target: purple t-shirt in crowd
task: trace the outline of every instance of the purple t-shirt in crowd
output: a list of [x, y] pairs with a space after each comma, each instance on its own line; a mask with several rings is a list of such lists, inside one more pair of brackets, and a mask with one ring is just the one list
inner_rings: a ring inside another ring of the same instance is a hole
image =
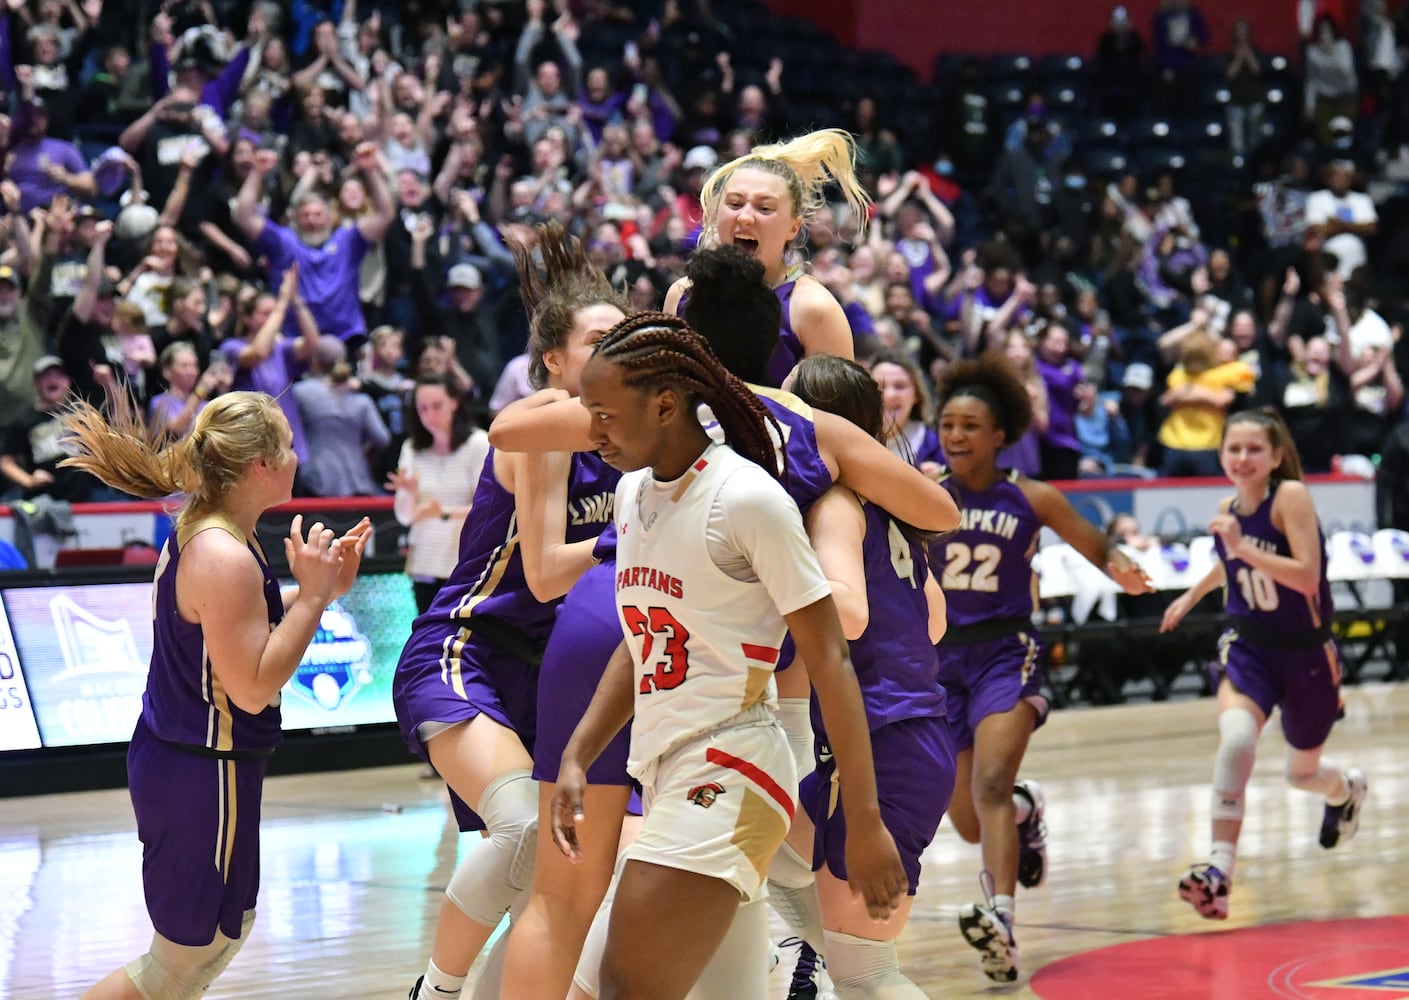
[[1081, 450], [1081, 443], [1075, 432], [1075, 415], [1077, 408], [1074, 389], [1084, 378], [1082, 366], [1074, 360], [1068, 359], [1057, 365], [1047, 362], [1039, 355], [1036, 359], [1036, 367], [1046, 386], [1049, 402], [1049, 425], [1041, 440], [1050, 447]]
[[79, 149], [71, 143], [47, 136], [22, 142], [14, 147], [12, 164], [7, 177], [15, 182], [21, 192], [21, 211], [26, 213], [37, 207], [46, 206], [54, 196], [68, 192], [67, 188], [49, 177], [44, 167], [57, 163], [70, 173], [85, 173], [89, 168]]
[[263, 392], [275, 398], [288, 420], [292, 431], [294, 450], [301, 463], [307, 459], [308, 452], [302, 417], [291, 389], [293, 384], [306, 369], [306, 365], [295, 357], [296, 341], [285, 340], [278, 343], [268, 358], [250, 368], [241, 368], [238, 361], [241, 351], [249, 344], [245, 340], [230, 338], [220, 343], [220, 349], [228, 357], [231, 370], [235, 373], [232, 386], [234, 390]]
[[[358, 294], [360, 265], [369, 245], [355, 224], [348, 224], [335, 229], [322, 246], [312, 247], [302, 242], [293, 231], [268, 220], [254, 246], [256, 253], [268, 256], [272, 291], [277, 294], [285, 271], [291, 264], [298, 262], [300, 290], [318, 324], [321, 334], [336, 336], [345, 341], [353, 336], [365, 334], [366, 328]], [[290, 337], [298, 337], [297, 316], [290, 308], [285, 324], [285, 333]]]

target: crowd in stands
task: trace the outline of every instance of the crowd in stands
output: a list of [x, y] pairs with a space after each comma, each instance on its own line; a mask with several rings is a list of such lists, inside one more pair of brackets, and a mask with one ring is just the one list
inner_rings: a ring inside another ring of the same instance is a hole
[[481, 422], [529, 388], [511, 242], [532, 245], [536, 223], [562, 221], [639, 309], [658, 308], [700, 233], [700, 187], [718, 162], [810, 128], [841, 124], [856, 136], [862, 179], [876, 201], [867, 233], [841, 201], [803, 232], [798, 254], [848, 311], [861, 360], [887, 357], [891, 379], [913, 378], [914, 402], [897, 432], [914, 449], [923, 444], [928, 381], [952, 359], [1000, 350], [1021, 369], [1040, 416], [1029, 440], [1011, 443], [1007, 461], [1036, 477], [1215, 474], [1221, 422], [1235, 408], [1271, 404], [1285, 413], [1309, 472], [1329, 471], [1343, 454], [1376, 456], [1405, 413], [1407, 300], [1394, 278], [1408, 264], [1409, 18], [1368, 0], [1349, 24], [1300, 3], [1301, 51], [1264, 53], [1247, 21], [1220, 40], [1191, 0], [1166, 0], [1148, 25], [1116, 6], [1089, 51], [1061, 57], [941, 55], [928, 82], [877, 53], [848, 52], [807, 22], [771, 15], [755, 0], [296, 0], [166, 0], [6, 0], [0, 22], [4, 214], [0, 221], [0, 472], [6, 497], [105, 498], [90, 476], [56, 467], [64, 453], [55, 414], [70, 392], [95, 404], [126, 391], [179, 436], [210, 397], [235, 387], [274, 393], [293, 424], [305, 495], [383, 494], [394, 487], [417, 377], [438, 379]]

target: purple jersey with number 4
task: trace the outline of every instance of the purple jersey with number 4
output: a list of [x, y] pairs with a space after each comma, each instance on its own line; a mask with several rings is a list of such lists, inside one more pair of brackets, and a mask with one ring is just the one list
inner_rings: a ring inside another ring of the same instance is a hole
[[[893, 518], [877, 504], [864, 503], [865, 529], [862, 551], [869, 615], [868, 625], [862, 635], [848, 644], [871, 731], [904, 719], [946, 715], [946, 695], [938, 680], [938, 659], [928, 631], [929, 609], [924, 587], [929, 575], [924, 546], [907, 538]], [[819, 707], [812, 698], [812, 724], [819, 739], [826, 741]]]

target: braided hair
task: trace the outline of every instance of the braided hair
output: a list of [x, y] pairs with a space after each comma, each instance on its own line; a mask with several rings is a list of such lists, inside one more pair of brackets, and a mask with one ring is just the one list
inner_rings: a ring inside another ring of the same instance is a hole
[[639, 313], [614, 326], [597, 344], [592, 356], [625, 369], [624, 384], [639, 389], [673, 387], [711, 407], [728, 443], [739, 453], [781, 479], [784, 472], [782, 450], [774, 444], [783, 440], [777, 421], [754, 392], [744, 382], [724, 368], [705, 340], [678, 317], [662, 313]]

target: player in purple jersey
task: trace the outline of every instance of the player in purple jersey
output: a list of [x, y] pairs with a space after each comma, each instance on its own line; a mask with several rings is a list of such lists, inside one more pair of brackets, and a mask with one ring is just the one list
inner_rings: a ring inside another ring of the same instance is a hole
[[[580, 861], [569, 865], [551, 845], [544, 849], [545, 813], [540, 813], [540, 842], [532, 899], [511, 934], [505, 983], [515, 987], [515, 996], [562, 996], [568, 981], [554, 965], [584, 937], [611, 872], [625, 802], [618, 790], [627, 786], [625, 741], [620, 735], [600, 756], [590, 772], [586, 795], [598, 799]], [[804, 511], [834, 481], [866, 489], [933, 531], [957, 523], [958, 512], [947, 492], [909, 467], [844, 419], [813, 411], [789, 394], [756, 387], [773, 417], [785, 428], [787, 473], [785, 487]], [[596, 550], [603, 563], [586, 572], [562, 605], [540, 676], [538, 744], [535, 748], [535, 777], [548, 783], [556, 779], [561, 751], [596, 688], [617, 630], [610, 559], [614, 559], [614, 533], [609, 527]], [[697, 252], [687, 268], [697, 288], [689, 310], [726, 368], [748, 381], [762, 377], [772, 346], [768, 332], [778, 329], [779, 303], [763, 282], [763, 266], [733, 247]], [[495, 447], [539, 451], [549, 448], [590, 447], [586, 414], [575, 401], [560, 401], [562, 394], [547, 391], [506, 408], [489, 431]], [[810, 736], [806, 674], [801, 672], [800, 725]], [[797, 857], [801, 888], [811, 892], [811, 866]], [[804, 748], [794, 747], [795, 757], [805, 753], [811, 770], [811, 739]], [[789, 889], [770, 885], [775, 901]]]
[[1032, 782], [1014, 783], [1029, 740], [1047, 714], [1032, 619], [1038, 590], [1030, 561], [1046, 526], [1134, 595], [1151, 590], [1147, 577], [1052, 486], [999, 468], [996, 460], [1005, 443], [1021, 438], [1032, 418], [1031, 400], [1015, 369], [1002, 355], [991, 354], [953, 364], [939, 378], [940, 442], [949, 465], [941, 480], [952, 489], [964, 514], [959, 529], [932, 547], [931, 555], [948, 602], [948, 631], [937, 649], [957, 751], [957, 775], [949, 815], [961, 838], [981, 845], [986, 903], [965, 904], [958, 919], [966, 940], [981, 952], [982, 969], [990, 979], [1004, 983], [1017, 977], [1017, 948], [1013, 935], [1014, 892], [1019, 879], [1028, 888], [1040, 884], [1046, 873], [1042, 791]]
[[1230, 626], [1220, 639], [1222, 675], [1218, 690], [1220, 740], [1214, 763], [1210, 814], [1212, 843], [1208, 862], [1192, 866], [1179, 881], [1179, 893], [1203, 918], [1227, 918], [1246, 789], [1254, 764], [1258, 736], [1275, 706], [1279, 707], [1287, 745], [1286, 778], [1293, 787], [1322, 795], [1326, 802], [1318, 842], [1327, 849], [1349, 840], [1357, 831], [1368, 784], [1357, 768], [1339, 769], [1322, 758], [1323, 744], [1343, 710], [1340, 695], [1341, 659], [1331, 632], [1332, 601], [1325, 573], [1325, 545], [1310, 492], [1303, 482], [1299, 457], [1284, 421], [1273, 410], [1237, 412], [1226, 421], [1219, 455], [1224, 472], [1237, 488], [1210, 524], [1220, 560], [1205, 577], [1167, 608], [1160, 631], [1170, 632], [1204, 596], [1223, 586]]
[[[799, 136], [785, 143], [762, 146], [716, 169], [701, 190], [703, 225], [701, 246], [733, 245], [745, 251], [765, 266], [765, 278], [783, 305], [780, 334], [768, 361], [766, 384], [778, 386], [799, 359], [807, 355], [825, 353], [854, 358], [854, 340], [849, 319], [837, 300], [822, 284], [806, 274], [794, 246], [803, 226], [826, 204], [822, 193], [828, 184], [839, 185], [863, 232], [869, 215], [870, 199], [855, 177], [855, 141], [842, 129], [824, 129]], [[663, 311], [683, 314], [679, 303], [689, 288], [688, 276], [676, 282], [667, 293]]]
[[80, 402], [63, 419], [75, 454], [66, 460], [127, 494], [155, 500], [185, 493], [173, 536], [166, 542], [154, 576], [153, 648], [143, 706], [128, 752], [129, 787], [143, 849], [143, 890], [155, 932], [149, 951], [83, 993], [84, 1000], [133, 1000], [193, 997], [203, 993], [238, 952], [252, 927], [259, 880], [259, 821], [262, 786], [269, 759], [281, 740], [278, 697], [318, 629], [323, 610], [352, 586], [371, 527], [367, 518], [341, 537], [317, 522], [303, 537], [301, 516], [295, 516], [284, 549], [298, 590], [284, 595], [256, 540], [255, 526], [263, 511], [290, 499], [297, 464], [290, 427], [277, 403], [265, 394], [233, 392], [216, 399], [197, 416], [191, 433], [178, 443], [144, 425], [127, 393], [113, 399], [111, 418]]
[[[954, 751], [934, 647], [946, 629], [945, 599], [928, 565], [924, 540], [867, 497], [836, 485], [804, 515], [810, 539], [833, 590], [870, 726], [882, 818], [897, 843], [909, 882], [909, 894], [884, 922], [875, 922], [845, 884], [846, 815], [837, 791], [837, 777], [823, 722], [814, 702], [812, 719], [818, 742], [816, 771], [801, 786], [802, 815], [795, 819], [788, 838], [795, 848], [811, 855], [822, 924], [812, 946], [826, 955], [828, 972], [841, 1000], [884, 996], [893, 1000], [923, 1000], [925, 994], [900, 971], [895, 941], [905, 926], [919, 879], [921, 858], [943, 816], [954, 786]], [[881, 388], [870, 372], [844, 359], [821, 355], [802, 360], [787, 384], [802, 399], [850, 420], [883, 441], [886, 427]]]
[[[600, 970], [603, 996], [684, 997], [722, 943], [736, 932], [751, 951], [710, 980], [711, 995], [763, 996], [768, 960], [760, 904], [763, 875], [794, 814], [794, 771], [785, 735], [773, 716], [771, 672], [786, 628], [813, 665], [815, 685], [843, 777], [842, 792], [853, 823], [846, 852], [850, 883], [875, 919], [883, 921], [899, 902], [905, 876], [893, 841], [880, 819], [865, 716], [828, 586], [808, 545], [796, 506], [761, 467], [781, 476], [767, 410], [746, 385], [725, 371], [703, 340], [673, 315], [642, 314], [624, 322], [603, 339], [584, 372], [583, 401], [591, 420], [590, 436], [604, 458], [629, 474], [618, 489], [618, 604], [627, 638], [609, 663], [596, 695], [563, 754], [553, 808], [554, 839], [566, 853], [575, 854], [576, 828], [585, 820], [580, 795], [587, 766], [633, 714], [632, 771], [642, 779], [646, 809], [642, 834], [627, 852], [611, 908]], [[733, 449], [714, 440], [697, 417], [700, 403], [708, 403]], [[637, 625], [638, 601], [651, 602], [651, 620]], [[731, 994], [720, 990], [724, 974], [735, 982]]]
[[[450, 786], [462, 829], [484, 828], [488, 839], [465, 856], [448, 885], [427, 970], [410, 993], [413, 1000], [458, 998], [471, 964], [507, 910], [531, 884], [539, 797], [531, 775], [537, 687], [535, 668], [551, 630], [558, 601], [593, 561], [592, 546], [611, 517], [617, 473], [591, 454], [552, 457], [491, 451], [461, 537], [459, 564], [426, 613], [416, 620], [397, 669], [393, 691], [397, 717], [409, 746], [427, 757]], [[533, 379], [575, 396], [582, 368], [600, 336], [624, 317], [624, 299], [586, 259], [578, 242], [552, 223], [537, 232], [545, 271], [541, 278], [526, 248], [514, 245], [522, 296], [532, 318], [529, 349]]]

